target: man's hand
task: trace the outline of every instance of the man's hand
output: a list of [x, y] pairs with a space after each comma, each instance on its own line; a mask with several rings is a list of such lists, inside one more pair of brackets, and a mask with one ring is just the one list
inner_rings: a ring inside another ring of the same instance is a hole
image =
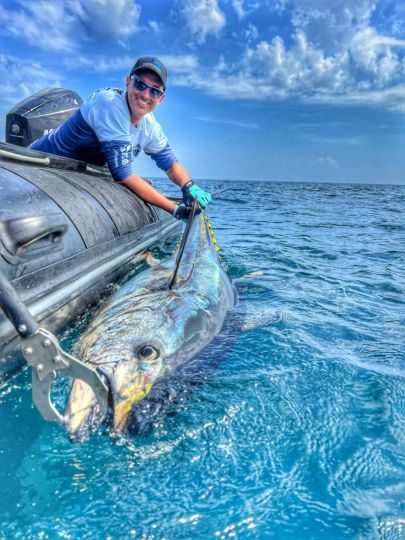
[[189, 181], [184, 185], [182, 189], [183, 195], [183, 202], [187, 207], [191, 206], [195, 199], [203, 209], [211, 202], [212, 198], [211, 194], [205, 191], [191, 181]]
[[[173, 216], [177, 219], [180, 220], [187, 221], [192, 210], [191, 206], [188, 207], [183, 203], [177, 205], [173, 212]], [[200, 208], [196, 208], [195, 212], [195, 216], [202, 212]]]

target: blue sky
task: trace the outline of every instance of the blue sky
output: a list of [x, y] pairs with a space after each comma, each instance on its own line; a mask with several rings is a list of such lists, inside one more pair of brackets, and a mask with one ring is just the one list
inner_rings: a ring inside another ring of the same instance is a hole
[[[169, 72], [167, 96], [155, 112], [180, 160], [194, 178], [296, 181], [336, 181], [392, 183], [405, 183], [405, 2], [398, 0], [165, 0], [69, 0], [54, 2], [47, 0], [2, 0], [0, 7], [0, 129], [3, 134], [5, 114], [17, 101], [46, 86], [61, 86], [76, 90], [84, 99], [100, 86], [124, 86], [125, 77], [138, 55], [157, 55], [165, 61]], [[138, 162], [137, 171], [140, 175], [160, 176], [152, 160], [145, 157]]]

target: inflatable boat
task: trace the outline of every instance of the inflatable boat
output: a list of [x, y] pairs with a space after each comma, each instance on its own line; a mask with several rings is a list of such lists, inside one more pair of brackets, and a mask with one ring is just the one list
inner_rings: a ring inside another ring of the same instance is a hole
[[[167, 213], [144, 202], [125, 187], [114, 182], [108, 170], [70, 159], [28, 149], [24, 145], [31, 143], [32, 137], [28, 132], [29, 122], [13, 111], [13, 118], [8, 117], [6, 127], [15, 138], [5, 137], [19, 144], [0, 143], [0, 269], [39, 324], [56, 333], [93, 303], [106, 286], [128, 271], [129, 265], [147, 250], [179, 232], [181, 224]], [[0, 384], [25, 364], [18, 348], [20, 338], [5, 315], [0, 310]], [[72, 107], [68, 112], [72, 113], [76, 109]], [[20, 134], [22, 139], [15, 139]]]

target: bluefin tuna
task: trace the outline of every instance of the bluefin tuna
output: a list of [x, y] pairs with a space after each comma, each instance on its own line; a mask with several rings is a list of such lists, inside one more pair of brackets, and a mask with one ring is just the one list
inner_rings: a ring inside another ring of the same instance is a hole
[[[236, 294], [232, 283], [220, 262], [211, 234], [203, 215], [199, 214], [195, 218], [182, 257], [174, 287], [169, 289], [177, 254], [130, 279], [102, 308], [92, 321], [78, 343], [77, 354], [82, 361], [98, 368], [105, 376], [110, 389], [111, 401], [110, 405], [112, 429], [116, 432], [124, 431], [131, 411], [150, 391], [155, 383], [195, 356], [200, 351], [220, 332], [227, 313], [235, 304]], [[82, 440], [104, 420], [99, 417], [97, 403], [90, 387], [80, 380], [74, 380], [65, 413], [65, 425], [70, 438]]]

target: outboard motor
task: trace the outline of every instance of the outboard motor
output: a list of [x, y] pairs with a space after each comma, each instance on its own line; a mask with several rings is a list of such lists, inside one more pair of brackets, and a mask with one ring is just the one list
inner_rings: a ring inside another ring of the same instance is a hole
[[29, 146], [35, 140], [48, 133], [59, 126], [67, 119], [79, 108], [83, 101], [77, 93], [71, 90], [60, 88], [46, 88], [19, 102], [7, 115], [5, 137], [6, 142], [23, 147]]

